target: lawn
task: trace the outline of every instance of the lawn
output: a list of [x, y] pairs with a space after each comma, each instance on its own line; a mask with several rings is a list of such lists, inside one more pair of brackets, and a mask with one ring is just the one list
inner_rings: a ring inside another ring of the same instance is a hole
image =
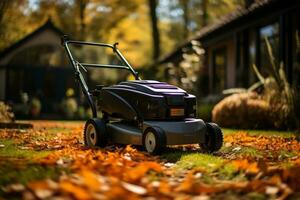
[[299, 135], [294, 132], [223, 129], [224, 135], [224, 144], [221, 150], [213, 154], [205, 154], [195, 145], [170, 147], [160, 156], [151, 156], [130, 146], [121, 146], [111, 145], [103, 149], [88, 149], [83, 146], [82, 135], [83, 122], [45, 121], [32, 121], [34, 128], [26, 130], [0, 130], [0, 196], [4, 199], [10, 198], [19, 199], [46, 199], [57, 197], [76, 199], [141, 199], [150, 197], [168, 199], [242, 199], [299, 199], [300, 182], [298, 178], [300, 174], [300, 162], [299, 153], [300, 148]]

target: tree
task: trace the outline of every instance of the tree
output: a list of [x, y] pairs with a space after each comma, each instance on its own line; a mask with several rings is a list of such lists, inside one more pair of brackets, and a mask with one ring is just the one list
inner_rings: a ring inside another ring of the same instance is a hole
[[89, 2], [89, 0], [76, 0], [76, 4], [78, 5], [79, 9], [80, 26], [80, 39], [83, 40], [84, 40], [85, 36], [85, 26], [86, 28], [85, 19], [86, 9]]
[[8, 4], [11, 2], [8, 0], [3, 0], [1, 1], [0, 2], [0, 24], [2, 22], [4, 14], [8, 7]]
[[153, 60], [157, 60], [159, 58], [160, 54], [160, 38], [158, 26], [158, 21], [156, 11], [157, 4], [157, 0], [148, 0], [149, 6], [149, 11], [151, 22], [152, 31], [153, 49]]
[[11, 44], [19, 39], [27, 33], [32, 30], [32, 26], [27, 26], [27, 23], [28, 19], [27, 19], [24, 11], [26, 6], [27, 1], [23, 0], [13, 0], [15, 1], [7, 0], [1, 0], [0, 3], [0, 51], [7, 47]]
[[189, 9], [188, 5], [189, 1], [187, 0], [180, 0], [180, 3], [182, 7], [183, 13], [183, 37], [184, 39], [188, 37], [189, 35], [189, 14], [188, 9]]
[[202, 14], [202, 27], [206, 26], [208, 21], [208, 11], [207, 13], [208, 0], [202, 0], [201, 6]]

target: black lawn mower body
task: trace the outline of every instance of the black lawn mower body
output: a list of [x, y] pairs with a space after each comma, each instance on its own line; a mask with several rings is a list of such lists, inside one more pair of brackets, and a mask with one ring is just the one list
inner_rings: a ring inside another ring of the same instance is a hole
[[[221, 129], [215, 123], [206, 123], [202, 120], [196, 118], [197, 112], [196, 97], [177, 87], [166, 83], [152, 80], [141, 80], [137, 74], [116, 47], [117, 43], [113, 45], [108, 44], [73, 41], [64, 36], [62, 39], [62, 43], [75, 70], [75, 75], [90, 105], [93, 112], [93, 118], [86, 122], [84, 133], [84, 140], [86, 145], [91, 147], [98, 146], [104, 146], [108, 143], [142, 145], [147, 152], [155, 154], [159, 153], [168, 145], [191, 144], [200, 144], [205, 151], [212, 152], [219, 150], [222, 146], [223, 140]], [[96, 67], [113, 68], [129, 70], [137, 80], [122, 82], [116, 85], [105, 87], [101, 85], [90, 91], [84, 79], [81, 70], [87, 71], [85, 67]], [[68, 45], [71, 43], [78, 45], [88, 45], [112, 48], [123, 65], [110, 65], [81, 63], [74, 59]], [[100, 119], [96, 114], [102, 112], [102, 116]]]

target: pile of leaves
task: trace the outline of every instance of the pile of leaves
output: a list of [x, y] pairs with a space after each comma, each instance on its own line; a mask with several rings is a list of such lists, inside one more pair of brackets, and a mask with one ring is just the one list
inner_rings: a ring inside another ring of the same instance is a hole
[[[62, 169], [57, 177], [51, 177], [32, 180], [26, 183], [21, 183], [16, 180], [2, 186], [2, 193], [5, 198], [19, 197], [25, 199], [47, 199], [52, 198], [75, 199], [189, 199], [210, 199], [210, 197], [222, 199], [232, 197], [249, 199], [257, 197], [285, 199], [288, 197], [299, 198], [300, 184], [299, 178], [300, 174], [300, 144], [296, 137], [286, 137], [262, 135], [261, 136], [251, 135], [244, 131], [226, 135], [223, 149], [214, 155], [208, 155], [202, 154], [200, 149], [195, 145], [179, 146], [168, 150], [166, 154], [159, 157], [151, 156], [131, 146], [118, 146], [112, 145], [102, 149], [89, 149], [84, 147], [82, 143], [82, 123], [73, 123], [35, 122], [33, 130], [0, 130], [0, 142], [6, 140], [12, 140], [19, 150], [23, 150], [35, 152], [47, 152], [46, 156], [34, 156], [29, 159], [20, 158], [23, 165], [19, 170], [23, 170], [31, 165], [38, 165], [44, 167], [56, 167]], [[195, 165], [196, 159], [184, 167], [180, 166], [181, 161], [169, 159], [167, 155], [175, 156], [179, 153], [183, 157], [195, 154], [218, 160], [218, 163], [210, 162], [201, 165]], [[243, 149], [252, 148], [258, 151], [259, 155], [244, 153]], [[0, 156], [1, 160], [6, 161], [8, 157]], [[282, 155], [281, 151], [291, 155]]]
[[7, 105], [3, 102], [0, 101], [0, 122], [12, 122], [14, 119], [14, 113], [12, 111], [11, 107]]

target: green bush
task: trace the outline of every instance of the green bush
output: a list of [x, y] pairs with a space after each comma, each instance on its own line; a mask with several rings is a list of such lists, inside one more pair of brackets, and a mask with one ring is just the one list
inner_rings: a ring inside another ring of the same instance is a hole
[[78, 110], [78, 105], [76, 99], [72, 97], [68, 97], [64, 99], [63, 99], [61, 104], [61, 108], [64, 115], [67, 119], [74, 119], [76, 116], [76, 114]]
[[42, 107], [40, 100], [37, 98], [32, 98], [31, 102], [30, 100], [29, 108], [29, 112], [32, 117], [38, 117], [40, 115]]

